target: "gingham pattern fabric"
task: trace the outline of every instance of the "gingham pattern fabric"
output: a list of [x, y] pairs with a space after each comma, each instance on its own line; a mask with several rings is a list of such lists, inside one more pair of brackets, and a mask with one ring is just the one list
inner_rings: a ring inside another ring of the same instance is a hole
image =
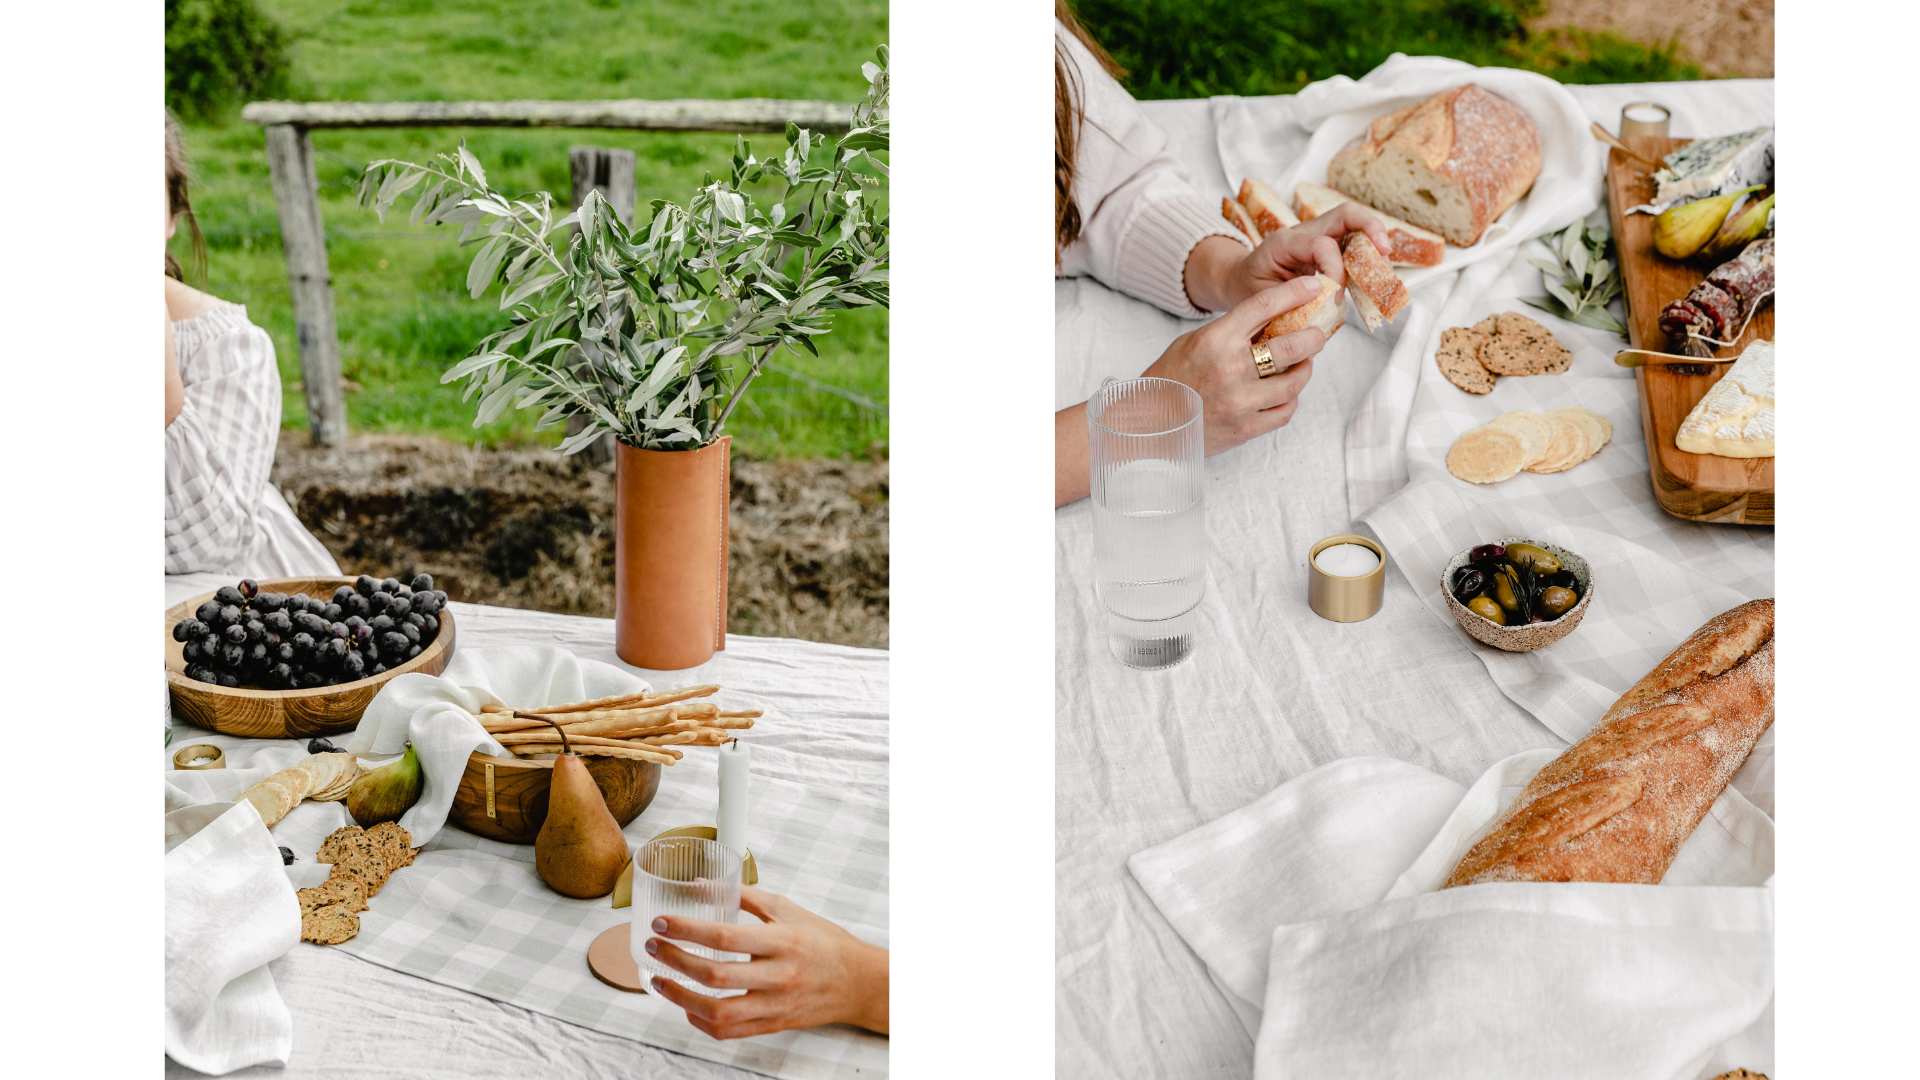
[[269, 480], [281, 419], [281, 387], [271, 337], [247, 319], [243, 306], [224, 304], [201, 315], [172, 324], [184, 393], [184, 406], [165, 432], [165, 564], [167, 573], [213, 572], [252, 577], [337, 574], [338, 566], [323, 546], [303, 527]]
[[[626, 994], [598, 982], [585, 963], [586, 947], [604, 928], [628, 924], [633, 909], [612, 909], [608, 900], [572, 900], [547, 889], [534, 872], [531, 847], [499, 843], [446, 827], [373, 898], [356, 939], [329, 951], [304, 943], [270, 966], [296, 1018], [294, 1055], [280, 1078], [350, 1075], [375, 1063], [427, 1078], [525, 1074], [536, 1067], [547, 1078], [639, 1075], [838, 1077], [888, 1075], [888, 1039], [842, 1025], [717, 1043], [686, 1023], [683, 1013], [651, 994]], [[790, 640], [729, 636], [727, 649], [695, 670], [639, 673], [658, 688], [719, 682], [726, 707], [765, 709], [750, 734], [754, 761], [748, 836], [763, 888], [786, 896], [866, 940], [885, 946], [889, 938], [888, 653]], [[453, 608], [461, 646], [557, 645], [585, 658], [616, 664], [611, 621], [455, 603]], [[656, 800], [625, 831], [636, 844], [667, 828], [713, 821], [718, 780], [713, 755], [693, 748], [666, 771]], [[328, 869], [310, 860], [325, 835], [350, 821], [340, 803], [308, 803], [293, 810], [271, 831], [303, 860], [288, 869], [297, 887], [323, 880]], [[202, 741], [222, 746], [240, 788], [304, 756], [304, 743], [217, 736], [175, 724], [171, 747]], [[446, 1046], [473, 1029], [472, 1015], [485, 1015], [488, 1051], [477, 1058], [419, 1053], [401, 1046]], [[197, 575], [168, 579], [169, 603], [214, 587], [221, 579]], [[586, 1029], [559, 1056], [546, 1051], [555, 1035], [549, 1016]], [[341, 970], [341, 953], [373, 962]]]
[[[1415, 495], [1359, 521], [1407, 482], [1362, 457], [1407, 458], [1426, 349], [1402, 368], [1395, 349], [1432, 331], [1458, 283], [1439, 278], [1414, 289], [1414, 306], [1374, 337], [1351, 324], [1328, 342], [1289, 426], [1207, 460], [1208, 583], [1193, 660], [1165, 673], [1132, 672], [1111, 659], [1093, 589], [1091, 510], [1086, 499], [1056, 512], [1056, 1072], [1063, 1077], [1251, 1076], [1254, 1040], [1208, 971], [1125, 868], [1130, 856], [1255, 802], [1284, 782], [1337, 759], [1370, 756], [1410, 763], [1464, 787], [1511, 754], [1566, 745], [1562, 736], [1490, 678], [1478, 646], [1421, 598], [1437, 588], [1438, 564], [1426, 571], [1419, 545], [1392, 537], [1382, 611], [1364, 623], [1334, 624], [1308, 610], [1306, 550], [1322, 536], [1375, 529], [1476, 531], [1483, 526]], [[1601, 563], [1597, 617], [1636, 610], [1632, 544], [1678, 566], [1646, 579], [1648, 589], [1712, 582], [1731, 600], [1771, 594], [1771, 550], [1763, 529], [1746, 541], [1645, 511], [1647, 479], [1637, 418], [1624, 397], [1588, 402], [1615, 419], [1615, 444], [1557, 480], [1570, 483], [1525, 510], [1552, 523], [1514, 516], [1519, 529], [1584, 528], [1572, 548]], [[1188, 324], [1085, 278], [1056, 282], [1056, 407], [1083, 401], [1105, 376], [1137, 376]], [[1305, 139], [1283, 98], [1143, 102], [1204, 197], [1227, 194], [1245, 174], [1221, 161], [1228, 136], [1216, 121], [1229, 106], [1250, 110], [1260, 140]], [[1567, 88], [1592, 116], [1612, 128], [1625, 101], [1649, 98], [1670, 105], [1678, 135], [1733, 131], [1744, 117], [1771, 115], [1772, 82], [1731, 80], [1702, 83]], [[1633, 384], [1594, 370], [1596, 344], [1568, 336], [1581, 353], [1568, 376], [1504, 380], [1496, 393], [1542, 392], [1590, 383], [1626, 395]], [[1680, 609], [1717, 602], [1699, 595], [1636, 617], [1665, 637], [1644, 647], [1653, 660], [1700, 624]], [[1570, 676], [1628, 686], [1620, 642], [1597, 622], [1576, 632], [1610, 642]], [[1770, 736], [1751, 763], [1753, 785], [1740, 790], [1771, 812]], [[1508, 296], [1542, 291], [1523, 253]], [[1485, 274], [1486, 289], [1510, 268], [1492, 259], [1461, 272]], [[1363, 423], [1384, 433], [1376, 442], [1349, 442]], [[1417, 457], [1453, 432], [1411, 443]], [[1543, 655], [1571, 655], [1569, 639]], [[1749, 545], [1737, 560], [1719, 549]]]

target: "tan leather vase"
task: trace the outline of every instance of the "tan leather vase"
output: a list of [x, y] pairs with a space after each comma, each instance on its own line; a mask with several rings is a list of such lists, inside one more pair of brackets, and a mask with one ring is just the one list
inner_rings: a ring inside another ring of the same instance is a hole
[[724, 436], [697, 450], [662, 451], [637, 449], [616, 442], [616, 652], [622, 660], [644, 669], [675, 670], [697, 666], [725, 647], [727, 599], [730, 436]]

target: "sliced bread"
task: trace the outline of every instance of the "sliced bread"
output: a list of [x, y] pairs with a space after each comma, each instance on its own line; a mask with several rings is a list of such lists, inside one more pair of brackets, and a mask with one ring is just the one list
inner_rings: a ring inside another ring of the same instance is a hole
[[[1445, 239], [1440, 235], [1409, 223], [1372, 207], [1367, 207], [1386, 227], [1391, 245], [1389, 259], [1394, 265], [1413, 266], [1438, 266], [1444, 254]], [[1310, 182], [1296, 184], [1295, 196], [1298, 215], [1301, 220], [1309, 220], [1329, 211], [1341, 203], [1351, 201], [1350, 197], [1332, 188]]]

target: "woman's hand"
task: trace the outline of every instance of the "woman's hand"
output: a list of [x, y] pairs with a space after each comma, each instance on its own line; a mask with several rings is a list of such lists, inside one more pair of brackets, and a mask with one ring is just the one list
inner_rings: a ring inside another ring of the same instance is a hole
[[[762, 926], [738, 925], [668, 916], [655, 919], [645, 947], [657, 960], [713, 989], [746, 989], [743, 995], [715, 999], [656, 976], [652, 989], [687, 1012], [689, 1022], [716, 1040], [843, 1022], [885, 1034], [888, 1030], [890, 956], [886, 950], [857, 939], [846, 930], [778, 895], [743, 885], [740, 907], [762, 920]], [[711, 961], [679, 948], [670, 938], [753, 957], [745, 962]]]
[[1184, 275], [1190, 301], [1204, 310], [1219, 311], [1240, 303], [1261, 291], [1299, 277], [1321, 272], [1339, 284], [1345, 285], [1344, 267], [1338, 246], [1349, 232], [1365, 232], [1383, 256], [1391, 252], [1391, 242], [1384, 226], [1375, 215], [1356, 202], [1348, 201], [1302, 225], [1271, 232], [1251, 253], [1241, 244], [1225, 236], [1209, 236], [1190, 252]]
[[[1323, 332], [1311, 327], [1267, 341], [1277, 373], [1264, 379], [1258, 377], [1250, 341], [1269, 321], [1319, 295], [1317, 284], [1309, 277], [1262, 291], [1219, 318], [1176, 339], [1143, 375], [1176, 380], [1194, 389], [1203, 399], [1205, 454], [1210, 456], [1289, 423], [1296, 409], [1297, 399], [1312, 374], [1311, 358], [1326, 344]], [[1090, 484], [1085, 403], [1056, 412], [1056, 507], [1088, 496]]]

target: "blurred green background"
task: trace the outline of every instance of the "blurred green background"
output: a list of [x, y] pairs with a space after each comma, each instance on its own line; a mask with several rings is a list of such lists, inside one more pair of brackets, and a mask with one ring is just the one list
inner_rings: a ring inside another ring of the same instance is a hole
[[[283, 427], [305, 428], [306, 418], [284, 258], [260, 126], [238, 119], [240, 103], [267, 98], [344, 101], [762, 97], [856, 101], [867, 89], [859, 68], [888, 37], [884, 0], [167, 0], [169, 104], [182, 119], [192, 179], [192, 203], [209, 247], [208, 291], [241, 305], [274, 338], [285, 392]], [[547, 190], [562, 207], [572, 201], [567, 148], [577, 144], [633, 149], [640, 215], [654, 197], [683, 202], [708, 174], [726, 171], [734, 136], [611, 131], [424, 128], [312, 133], [352, 431], [427, 434], [490, 445], [555, 445], [564, 432], [532, 432], [539, 410], [513, 413], [476, 431], [472, 408], [439, 375], [503, 320], [496, 294], [471, 301], [462, 287], [471, 250], [456, 246], [457, 229], [409, 226], [404, 204], [384, 224], [355, 207], [354, 186], [365, 162], [387, 157], [421, 161], [466, 139], [496, 186], [510, 191]], [[888, 311], [838, 312], [832, 333], [817, 339], [820, 357], [785, 350], [753, 386], [729, 425], [739, 451], [759, 457], [883, 454], [888, 437]], [[764, 154], [783, 145], [779, 134], [748, 139]], [[183, 229], [172, 248], [184, 266], [189, 256]]]
[[1649, 46], [1612, 33], [1569, 28], [1544, 33], [1528, 32], [1523, 21], [1544, 12], [1544, 0], [1074, 0], [1072, 6], [1093, 37], [1128, 71], [1127, 87], [1139, 99], [1295, 93], [1308, 83], [1338, 74], [1359, 78], [1397, 52], [1451, 57], [1476, 64], [1535, 70], [1567, 83], [1618, 83], [1702, 78], [1701, 69], [1678, 58], [1677, 42]]

